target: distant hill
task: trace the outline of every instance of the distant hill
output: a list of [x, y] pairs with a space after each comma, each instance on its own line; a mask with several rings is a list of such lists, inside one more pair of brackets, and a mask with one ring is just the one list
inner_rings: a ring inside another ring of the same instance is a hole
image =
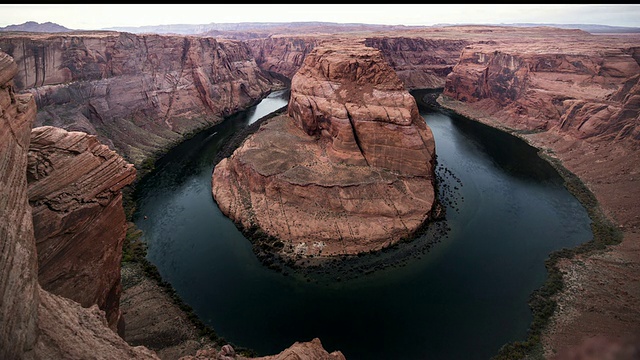
[[529, 27], [536, 26], [547, 26], [568, 29], [578, 29], [592, 33], [640, 33], [640, 27], [633, 27], [611, 26], [607, 25], [587, 24], [544, 24], [522, 23], [516, 23], [508, 25], [515, 26]]
[[[509, 26], [520, 27], [552, 27], [566, 29], [579, 29], [593, 34], [604, 33], [640, 33], [640, 27], [628, 27], [592, 24], [565, 24], [543, 23], [508, 23], [510, 24], [501, 23], [499, 24], [481, 24], [484, 25]], [[462, 24], [442, 23], [434, 25], [434, 27], [443, 26], [472, 25], [480, 25], [474, 23]]]
[[[351, 23], [315, 22], [242, 22], [238, 23], [181, 24], [173, 24], [132, 27], [111, 27], [100, 30], [127, 32], [138, 34], [145, 33], [195, 35], [207, 35], [211, 36], [222, 35], [241, 38], [261, 37], [273, 33], [285, 33], [293, 31], [297, 33], [312, 33], [316, 32], [331, 33], [366, 31], [384, 31], [417, 28], [465, 25], [480, 25], [478, 24], [438, 24], [430, 26], [379, 25], [373, 24]], [[515, 23], [503, 24], [482, 24], [487, 25], [526, 27], [546, 26], [567, 29], [579, 29], [593, 34], [602, 33], [640, 33], [640, 27], [628, 27], [592, 24], [563, 24], [541, 23]], [[22, 24], [0, 27], [0, 31], [16, 31], [54, 33], [77, 31], [51, 22], [40, 23], [33, 21], [29, 21]], [[243, 32], [247, 34], [239, 36]]]
[[0, 31], [13, 31], [36, 32], [52, 33], [65, 32], [69, 32], [74, 31], [58, 24], [50, 22], [40, 23], [33, 21], [29, 21], [22, 24], [16, 25], [11, 25], [4, 27], [0, 27]]
[[426, 26], [383, 25], [372, 24], [352, 23], [314, 22], [242, 22], [240, 23], [221, 23], [199, 24], [172, 24], [152, 26], [128, 27], [115, 27], [105, 28], [101, 30], [130, 32], [138, 34], [143, 33], [170, 34], [199, 35], [213, 35], [243, 32], [250, 32], [262, 35], [270, 33], [279, 33], [295, 31], [297, 33], [314, 33], [318, 32], [329, 33], [333, 33], [363, 31], [379, 31], [405, 29], [425, 27]]

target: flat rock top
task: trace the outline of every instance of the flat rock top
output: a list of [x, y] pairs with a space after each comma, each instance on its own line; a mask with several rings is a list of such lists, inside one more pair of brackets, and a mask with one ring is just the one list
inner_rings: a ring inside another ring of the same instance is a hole
[[246, 140], [240, 152], [236, 152], [240, 157], [239, 161], [249, 165], [262, 176], [280, 176], [287, 182], [298, 185], [316, 184], [322, 186], [343, 186], [360, 185], [368, 183], [392, 182], [399, 176], [383, 169], [369, 166], [357, 166], [334, 162], [329, 159], [326, 152], [327, 139], [311, 137], [295, 125], [287, 115], [281, 115], [268, 120], [263, 124], [258, 132]]

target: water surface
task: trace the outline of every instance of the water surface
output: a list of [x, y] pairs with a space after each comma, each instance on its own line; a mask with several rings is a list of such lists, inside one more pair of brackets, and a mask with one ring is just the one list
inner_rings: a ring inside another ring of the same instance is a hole
[[289, 92], [275, 92], [257, 106], [184, 143], [158, 162], [156, 171], [138, 186], [138, 210], [134, 218], [148, 245], [148, 258], [198, 316], [229, 342], [255, 350], [261, 355], [276, 354], [297, 341], [308, 341], [317, 336], [328, 351], [341, 350], [348, 360], [381, 359], [489, 359], [505, 343], [525, 339], [532, 317], [527, 303], [529, 295], [543, 284], [546, 277], [544, 261], [552, 251], [565, 247], [573, 247], [591, 238], [590, 221], [585, 210], [563, 186], [562, 180], [552, 167], [537, 156], [536, 150], [517, 138], [469, 120], [426, 109], [420, 111], [435, 135], [440, 191], [448, 197], [446, 221], [449, 231], [425, 253], [408, 259], [404, 264], [342, 281], [318, 282], [269, 270], [257, 260], [249, 243], [231, 221], [221, 213], [211, 195], [213, 160], [226, 139], [236, 131], [286, 104]]

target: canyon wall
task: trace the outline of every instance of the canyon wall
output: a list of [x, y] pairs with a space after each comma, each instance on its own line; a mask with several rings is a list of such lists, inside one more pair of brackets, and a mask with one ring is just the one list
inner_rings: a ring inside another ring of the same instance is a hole
[[186, 36], [137, 35], [125, 33], [101, 32], [62, 34], [43, 34], [6, 35], [0, 38], [0, 48], [15, 59], [19, 69], [15, 79], [16, 89], [30, 92], [35, 97], [39, 112], [34, 126], [51, 125], [71, 131], [79, 131], [98, 136], [98, 140], [138, 166], [148, 157], [162, 152], [196, 131], [220, 122], [222, 118], [254, 104], [280, 83], [263, 74], [256, 64], [247, 45], [238, 41]]
[[548, 131], [564, 133], [579, 139], [594, 138], [608, 139], [625, 138], [640, 139], [637, 115], [640, 98], [638, 91], [638, 80], [640, 76], [637, 54], [640, 47], [608, 46], [597, 42], [592, 44], [566, 40], [566, 48], [555, 51], [541, 48], [542, 44], [511, 44], [505, 45], [475, 44], [464, 49], [457, 64], [448, 78], [443, 95], [465, 103], [501, 119], [507, 126], [523, 131]]
[[36, 105], [31, 95], [17, 95], [13, 90], [11, 80], [18, 70], [15, 62], [7, 55], [0, 52], [0, 119], [1, 123], [0, 130], [0, 175], [2, 187], [0, 195], [0, 213], [3, 220], [0, 223], [0, 239], [1, 243], [0, 260], [0, 334], [0, 359], [17, 359], [23, 352], [32, 348], [37, 339], [36, 335], [38, 319], [37, 315], [39, 300], [36, 251], [31, 218], [31, 209], [28, 203], [27, 191], [26, 168], [31, 126], [36, 114]]
[[75, 359], [98, 358], [159, 359], [145, 347], [131, 347], [107, 326], [104, 312], [94, 305], [89, 308], [82, 307], [77, 303], [43, 290], [38, 283], [38, 262], [31, 208], [28, 201], [27, 169], [29, 162], [28, 152], [32, 126], [36, 116], [36, 103], [30, 94], [15, 94], [12, 79], [17, 72], [17, 65], [10, 56], [0, 52], [0, 135], [0, 176], [4, 188], [0, 195], [0, 210], [3, 220], [0, 224], [0, 237], [2, 244], [0, 255], [0, 331], [0, 359], [47, 359], [56, 358]]
[[120, 265], [126, 229], [126, 220], [122, 203], [122, 188], [135, 180], [136, 172], [135, 168], [107, 146], [99, 143], [95, 136], [80, 132], [72, 132], [49, 126], [32, 129], [28, 158], [27, 176], [29, 201], [32, 208], [34, 231], [38, 256], [38, 270], [39, 282], [43, 289], [73, 300], [86, 307], [96, 304], [105, 312], [110, 327], [122, 335], [124, 330], [119, 307], [121, 289], [120, 280]]
[[422, 88], [444, 88], [446, 77], [451, 71], [458, 60], [461, 50], [473, 40], [462, 39], [444, 39], [430, 38], [428, 34], [423, 36], [413, 35], [396, 35], [390, 34], [383, 36], [341, 34], [340, 36], [323, 34], [309, 34], [304, 36], [288, 35], [272, 36], [268, 38], [247, 40], [258, 65], [264, 70], [280, 74], [290, 79], [302, 65], [305, 57], [315, 47], [325, 41], [333, 41], [337, 38], [351, 38], [364, 40], [365, 45], [380, 50], [389, 64], [408, 90]]
[[411, 236], [424, 224], [434, 216], [435, 198], [434, 182], [435, 144], [432, 133], [419, 113], [415, 101], [378, 50], [356, 41], [323, 42], [312, 50], [292, 80], [288, 114], [269, 119], [230, 156], [217, 163], [212, 178], [213, 195], [223, 213], [245, 229], [278, 238], [274, 251], [287, 259], [361, 253], [386, 247]]
[[[554, 299], [558, 306], [541, 338], [545, 357], [552, 358], [564, 350], [578, 346], [588, 339], [599, 337], [627, 341], [631, 335], [636, 345], [640, 329], [637, 308], [640, 298], [638, 286], [640, 282], [640, 197], [640, 61], [639, 50], [640, 38], [636, 35], [596, 36], [577, 33], [572, 35], [523, 38], [506, 41], [471, 45], [464, 49], [459, 62], [448, 77], [443, 95], [437, 100], [444, 106], [468, 117], [519, 136], [577, 176], [595, 197], [598, 204], [590, 200], [586, 202], [596, 216], [601, 213], [622, 235], [622, 243], [608, 246], [606, 250], [577, 255], [558, 261], [558, 269], [562, 275], [563, 289]], [[595, 236], [606, 237], [612, 234], [599, 225], [592, 227]]]
[[408, 90], [417, 89], [436, 89], [444, 87], [447, 75], [451, 72], [454, 66], [458, 61], [461, 50], [471, 41], [463, 39], [434, 39], [427, 37], [397, 37], [388, 36], [384, 37], [368, 37], [365, 41], [366, 45], [380, 50], [384, 56]]
[[305, 58], [309, 52], [324, 39], [318, 35], [307, 35], [305, 36], [274, 36], [266, 38], [249, 40], [247, 42], [255, 59], [257, 65], [262, 69], [266, 71], [277, 73], [291, 79], [295, 73], [302, 65]]

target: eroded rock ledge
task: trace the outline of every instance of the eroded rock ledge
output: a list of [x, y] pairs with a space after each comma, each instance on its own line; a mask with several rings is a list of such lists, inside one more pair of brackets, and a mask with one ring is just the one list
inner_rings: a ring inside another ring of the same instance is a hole
[[269, 119], [230, 156], [217, 164], [212, 175], [212, 193], [222, 212], [243, 228], [279, 239], [274, 248], [286, 258], [355, 254], [384, 248], [412, 236], [426, 222], [432, 218], [436, 202], [434, 187], [435, 145], [432, 133], [419, 113], [415, 101], [378, 50], [353, 41], [338, 41], [315, 47], [305, 59], [303, 67], [293, 76], [288, 114]]
[[[81, 132], [70, 132], [52, 127], [32, 128], [36, 115], [36, 102], [31, 94], [15, 94], [13, 79], [17, 72], [17, 65], [10, 56], [0, 51], [0, 169], [0, 217], [0, 298], [0, 359], [150, 359], [159, 360], [158, 354], [143, 346], [131, 346], [108, 326], [114, 315], [119, 316], [120, 273], [119, 268], [122, 225], [124, 221], [120, 189], [135, 176], [135, 168], [92, 136]], [[317, 339], [309, 342], [296, 343], [281, 353], [267, 359], [281, 359], [301, 356], [310, 359], [345, 359], [340, 352], [327, 353]], [[38, 282], [44, 279], [53, 279], [54, 290], [65, 296], [46, 291]], [[238, 358], [229, 345], [221, 350], [228, 360]], [[46, 236], [45, 248], [39, 242], [37, 250], [35, 233]], [[39, 270], [39, 258], [47, 254], [49, 259]], [[50, 220], [34, 224], [34, 218]], [[101, 310], [105, 295], [107, 307]]]
[[56, 127], [46, 126], [34, 128], [31, 133], [27, 172], [29, 201], [32, 207], [34, 230], [38, 255], [38, 278], [43, 289], [76, 301], [86, 308], [96, 303], [105, 312], [110, 327], [122, 335], [124, 330], [119, 305], [121, 291], [120, 278], [120, 266], [123, 242], [126, 231], [126, 220], [122, 202], [122, 188], [135, 180], [136, 169], [115, 152], [99, 142], [96, 136], [80, 132], [70, 132]]

